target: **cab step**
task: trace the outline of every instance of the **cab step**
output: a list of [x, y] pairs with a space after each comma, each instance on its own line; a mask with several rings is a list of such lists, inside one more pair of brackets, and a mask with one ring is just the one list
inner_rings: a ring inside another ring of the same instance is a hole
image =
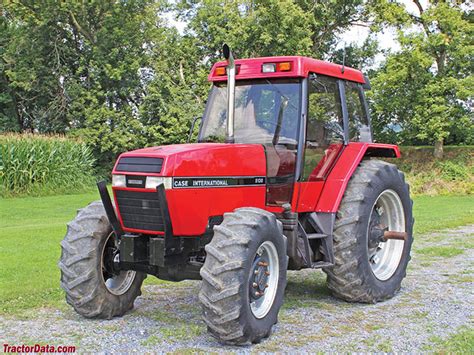
[[311, 266], [311, 268], [315, 269], [317, 268], [321, 268], [334, 266], [334, 264], [329, 262], [321, 261], [317, 261], [319, 262], [313, 262]]
[[307, 236], [308, 239], [320, 239], [327, 238], [328, 236], [327, 234], [319, 233], [308, 233]]

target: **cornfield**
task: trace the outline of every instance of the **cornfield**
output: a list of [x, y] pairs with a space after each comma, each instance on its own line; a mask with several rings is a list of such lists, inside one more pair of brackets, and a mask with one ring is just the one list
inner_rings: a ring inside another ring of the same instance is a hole
[[72, 193], [90, 189], [94, 183], [93, 166], [94, 160], [90, 149], [83, 143], [60, 136], [47, 136], [32, 134], [8, 134], [0, 136], [0, 196], [4, 197], [18, 195], [40, 195], [58, 193]]

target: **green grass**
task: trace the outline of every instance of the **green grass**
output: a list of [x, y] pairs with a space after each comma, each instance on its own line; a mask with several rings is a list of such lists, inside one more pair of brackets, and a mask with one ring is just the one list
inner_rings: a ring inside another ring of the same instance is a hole
[[165, 327], [160, 330], [162, 337], [165, 339], [176, 341], [185, 341], [190, 340], [200, 335], [204, 332], [204, 328], [202, 324], [187, 323], [177, 326]]
[[362, 341], [368, 348], [370, 352], [379, 352], [388, 353], [393, 352], [392, 345], [392, 343], [390, 339], [385, 339], [380, 336], [376, 335], [378, 336], [373, 336], [369, 338]]
[[[60, 243], [66, 231], [66, 223], [75, 217], [76, 210], [99, 198], [97, 192], [87, 194], [5, 199], [0, 199], [0, 314], [16, 314], [40, 307], [64, 307], [64, 296], [59, 286], [59, 273], [57, 262], [60, 256]], [[474, 223], [474, 199], [469, 196], [440, 196], [436, 197], [415, 197], [415, 230], [417, 234]], [[287, 307], [291, 308], [306, 301], [303, 289], [296, 287], [289, 295]], [[147, 277], [147, 283], [163, 283], [153, 277]], [[313, 290], [318, 293], [325, 290]]]
[[414, 198], [414, 209], [415, 225], [414, 230], [416, 234], [421, 234], [435, 231], [474, 223], [474, 198], [471, 194], [466, 196], [418, 196]]
[[59, 288], [59, 271], [57, 267], [57, 262], [60, 256], [60, 248], [59, 244], [65, 234], [66, 223], [74, 217], [77, 209], [99, 198], [97, 193], [32, 198], [0, 199], [0, 264], [2, 270], [0, 274], [0, 312], [8, 313], [19, 310], [36, 307], [57, 305], [64, 297]]
[[453, 334], [446, 339], [442, 339], [438, 337], [432, 337], [430, 340], [431, 344], [424, 349], [434, 353], [443, 354], [472, 354], [474, 351], [474, 329], [471, 327], [462, 326], [464, 327], [459, 328], [457, 332]]
[[447, 258], [455, 256], [462, 254], [464, 250], [459, 248], [448, 246], [434, 246], [432, 247], [428, 247], [422, 248], [417, 250], [417, 253], [432, 257], [440, 257]]

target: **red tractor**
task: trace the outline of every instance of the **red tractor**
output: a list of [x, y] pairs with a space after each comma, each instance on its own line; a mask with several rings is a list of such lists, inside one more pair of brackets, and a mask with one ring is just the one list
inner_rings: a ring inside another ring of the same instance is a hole
[[221, 342], [232, 344], [256, 343], [270, 334], [283, 301], [288, 269], [321, 268], [327, 275], [328, 287], [335, 296], [347, 301], [373, 303], [391, 298], [400, 288], [410, 257], [413, 221], [409, 188], [397, 166], [373, 158], [400, 157], [398, 146], [373, 142], [369, 113], [364, 91], [370, 87], [367, 78], [358, 70], [305, 57], [289, 56], [234, 60], [230, 50], [224, 46], [226, 61], [215, 63], [209, 76], [212, 86], [200, 127], [197, 144], [183, 144], [146, 148], [121, 154], [112, 171], [113, 203], [103, 182], [98, 183], [101, 199], [82, 209], [68, 227], [62, 246], [60, 263], [62, 288], [66, 291], [67, 302], [84, 317], [110, 318], [122, 315], [131, 309], [147, 274], [166, 280], [203, 279], [199, 297], [209, 332]]

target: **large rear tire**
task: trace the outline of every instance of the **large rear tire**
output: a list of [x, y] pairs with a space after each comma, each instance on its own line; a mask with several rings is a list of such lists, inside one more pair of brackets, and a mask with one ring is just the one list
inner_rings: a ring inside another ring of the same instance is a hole
[[76, 312], [88, 318], [102, 318], [109, 319], [115, 316], [121, 316], [133, 307], [134, 300], [141, 294], [140, 289], [146, 274], [133, 271], [119, 271], [113, 270], [113, 260], [116, 256], [117, 246], [115, 235], [112, 231], [101, 201], [95, 201], [79, 211], [75, 219], [68, 224], [66, 235], [61, 243], [62, 253], [58, 265], [61, 271], [61, 286], [66, 293], [66, 301], [74, 308]]
[[221, 225], [214, 227], [214, 235], [212, 240], [205, 248], [207, 254], [205, 262], [200, 272], [203, 280], [199, 296], [203, 309], [203, 316], [210, 333], [222, 343], [240, 345], [257, 342], [270, 335], [272, 327], [277, 321], [278, 312], [282, 304], [286, 282], [286, 274], [288, 259], [286, 253], [286, 238], [282, 232], [282, 226], [272, 213], [256, 208], [240, 208], [231, 213], [226, 213]]
[[[409, 193], [409, 186], [405, 182], [403, 173], [399, 171], [395, 165], [375, 160], [366, 160], [361, 162], [358, 168], [353, 175], [347, 187], [336, 218], [334, 232], [334, 246], [335, 266], [323, 269], [327, 276], [328, 286], [333, 295], [344, 300], [354, 302], [374, 303], [388, 299], [394, 296], [401, 286], [401, 282], [406, 275], [406, 270], [410, 257], [410, 252], [413, 238], [412, 233], [413, 224], [412, 209], [412, 203]], [[407, 240], [389, 240], [384, 242], [379, 239], [384, 230], [400, 232], [407, 232]]]

